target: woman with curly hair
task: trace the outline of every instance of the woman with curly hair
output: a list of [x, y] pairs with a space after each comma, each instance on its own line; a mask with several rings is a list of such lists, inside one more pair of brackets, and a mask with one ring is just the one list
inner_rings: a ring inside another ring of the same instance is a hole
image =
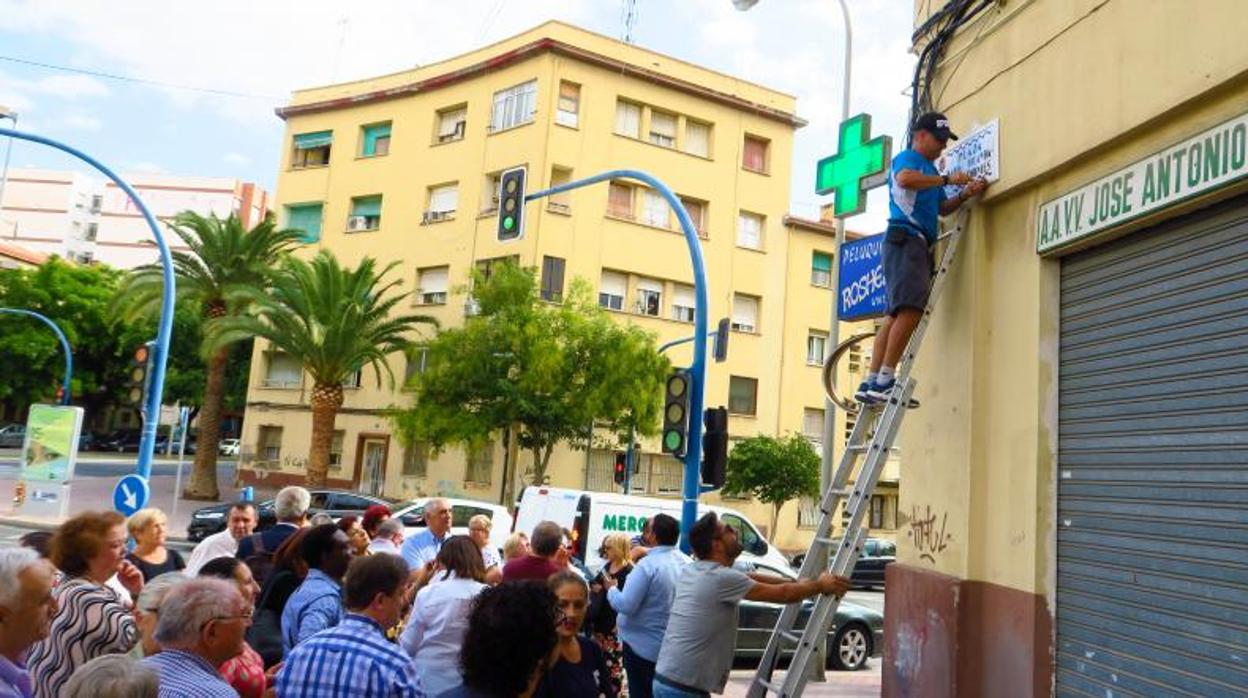
[[143, 575], [137, 567], [125, 559], [127, 534], [124, 517], [115, 512], [84, 512], [64, 522], [51, 539], [51, 562], [66, 576], [54, 591], [59, 609], [52, 622], [49, 636], [31, 647], [27, 660], [36, 698], [54, 698], [61, 695], [64, 685], [79, 666], [98, 656], [129, 652], [139, 641], [138, 626], [126, 603], [106, 583], [115, 574], [133, 598], [137, 596], [143, 588]]
[[529, 582], [512, 582], [486, 588], [475, 598], [469, 617], [459, 659], [464, 683], [444, 694], [441, 698], [531, 698], [542, 675], [542, 669], [556, 644], [556, 613], [554, 597], [544, 585]]

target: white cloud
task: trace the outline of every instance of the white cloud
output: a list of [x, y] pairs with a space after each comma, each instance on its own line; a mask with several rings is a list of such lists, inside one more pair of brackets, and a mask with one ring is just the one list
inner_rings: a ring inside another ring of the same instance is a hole
[[79, 131], [96, 132], [102, 130], [103, 124], [99, 119], [91, 116], [79, 114], [70, 114], [60, 118], [59, 123], [63, 128]]
[[245, 166], [251, 164], [252, 160], [248, 156], [234, 152], [227, 152], [222, 158], [223, 162], [232, 165]]
[[110, 91], [104, 83], [93, 77], [75, 74], [55, 75], [44, 78], [34, 83], [34, 88], [40, 93], [67, 99], [76, 99], [88, 97], [103, 97], [109, 95]]
[[123, 179], [129, 179], [128, 174], [163, 174], [167, 173], [166, 168], [156, 163], [148, 161], [129, 161], [124, 163], [123, 169], [126, 171], [121, 175]]

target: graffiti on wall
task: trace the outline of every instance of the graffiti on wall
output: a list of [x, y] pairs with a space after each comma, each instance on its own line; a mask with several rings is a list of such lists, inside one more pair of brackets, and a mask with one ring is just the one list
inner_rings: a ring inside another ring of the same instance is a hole
[[913, 505], [907, 535], [919, 553], [920, 558], [935, 564], [937, 555], [945, 550], [952, 539], [952, 535], [946, 530], [948, 513], [944, 512], [938, 516], [928, 504], [922, 512], [917, 505]]

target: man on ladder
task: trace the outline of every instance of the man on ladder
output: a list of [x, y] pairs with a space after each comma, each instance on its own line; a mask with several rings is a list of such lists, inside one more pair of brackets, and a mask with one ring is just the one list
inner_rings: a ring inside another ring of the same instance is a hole
[[[875, 338], [869, 373], [854, 395], [858, 401], [870, 404], [887, 400], [896, 385], [894, 378], [897, 365], [927, 305], [934, 268], [932, 250], [938, 238], [938, 217], [953, 213], [967, 200], [983, 191], [987, 185], [983, 180], [973, 179], [964, 171], [940, 175], [934, 164], [950, 139], [957, 140], [944, 114], [929, 111], [914, 123], [911, 146], [893, 158], [889, 176], [890, 215], [882, 253], [882, 262], [888, 298], [887, 314]], [[955, 197], [947, 198], [944, 187], [949, 184], [966, 186]]]

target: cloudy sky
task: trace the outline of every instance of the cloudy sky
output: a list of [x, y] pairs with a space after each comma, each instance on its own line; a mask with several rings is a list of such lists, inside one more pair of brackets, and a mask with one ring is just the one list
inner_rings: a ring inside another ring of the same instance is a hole
[[[614, 37], [622, 36], [622, 0], [352, 0], [214, 0], [210, 2], [136, 0], [108, 3], [91, 0], [0, 0], [0, 104], [20, 113], [20, 128], [75, 144], [122, 171], [235, 177], [273, 187], [283, 127], [272, 111], [294, 89], [386, 73], [440, 60], [506, 37], [553, 18]], [[798, 95], [798, 113], [811, 124], [797, 133], [791, 211], [813, 218], [821, 201], [813, 192], [813, 163], [833, 151], [840, 113], [843, 37], [840, 10], [835, 0], [761, 0], [750, 12], [735, 11], [730, 0], [637, 0], [635, 44]], [[875, 131], [902, 138], [914, 57], [908, 52], [913, 0], [848, 0], [854, 26], [852, 112], [871, 112]], [[75, 167], [64, 155], [19, 142], [14, 147], [12, 166]], [[869, 198], [869, 213], [850, 222], [852, 229], [878, 229], [887, 211], [882, 189]], [[126, 78], [98, 76], [35, 65], [54, 65]]]

